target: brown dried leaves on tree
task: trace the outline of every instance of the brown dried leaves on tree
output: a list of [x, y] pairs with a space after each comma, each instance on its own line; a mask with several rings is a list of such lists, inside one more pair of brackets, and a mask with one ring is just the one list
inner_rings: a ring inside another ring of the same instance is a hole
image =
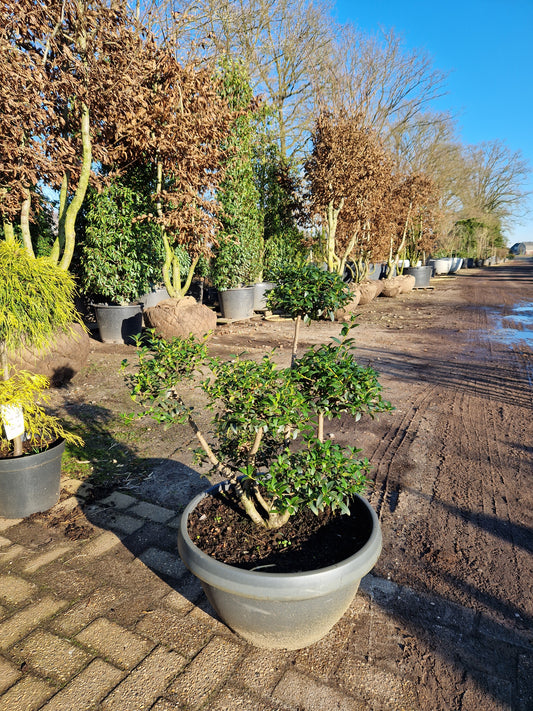
[[[221, 148], [233, 115], [218, 91], [211, 69], [179, 64], [172, 53], [159, 46], [134, 20], [125, 0], [48, 0], [0, 0], [0, 54], [4, 70], [0, 90], [0, 134], [2, 162], [0, 166], [0, 212], [5, 223], [14, 221], [38, 181], [62, 190], [59, 223], [61, 246], [72, 252], [75, 214], [82, 202], [89, 179], [94, 182], [98, 177], [91, 173], [91, 165], [99, 164], [123, 170], [139, 162], [160, 168], [161, 178], [151, 217], [162, 225], [170, 245], [183, 244], [193, 259], [208, 252], [217, 228], [215, 191], [221, 179]], [[70, 257], [63, 257], [61, 264], [67, 268]]]
[[342, 274], [346, 260], [378, 254], [382, 248], [378, 236], [373, 229], [377, 215], [382, 207], [383, 199], [392, 179], [393, 162], [374, 132], [364, 126], [363, 117], [342, 112], [335, 114], [323, 111], [318, 116], [313, 134], [313, 152], [306, 164], [306, 172], [310, 183], [312, 211], [322, 222], [325, 232], [325, 257], [330, 271], [337, 271]]

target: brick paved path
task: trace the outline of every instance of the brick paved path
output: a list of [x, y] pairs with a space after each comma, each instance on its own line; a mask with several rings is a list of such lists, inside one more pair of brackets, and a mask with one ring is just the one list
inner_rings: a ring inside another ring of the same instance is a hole
[[466, 710], [513, 709], [527, 711], [533, 708], [533, 667], [530, 640], [504, 636], [497, 628], [482, 627], [474, 613], [439, 599], [426, 597], [369, 575], [347, 614], [324, 640], [303, 651], [260, 651], [242, 642], [214, 617], [197, 582], [182, 565], [175, 548], [178, 519], [175, 512], [119, 492], [95, 503], [84, 504], [84, 486], [70, 479], [64, 483], [72, 493], [53, 510], [73, 513], [79, 525], [91, 525], [80, 540], [70, 540], [62, 525], [45, 524], [36, 517], [22, 521], [0, 519], [0, 705], [1, 711], [63, 711], [98, 709], [121, 711], [189, 709], [270, 711], [391, 710], [423, 708], [417, 689], [428, 681], [426, 671], [410, 667], [404, 650], [414, 643], [432, 655], [432, 634], [464, 639], [464, 658], [448, 660], [434, 656], [429, 667], [440, 685], [465, 686], [460, 708]]

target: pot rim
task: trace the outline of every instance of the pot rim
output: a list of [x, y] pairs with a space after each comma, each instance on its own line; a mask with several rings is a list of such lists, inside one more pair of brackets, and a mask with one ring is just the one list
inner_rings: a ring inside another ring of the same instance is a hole
[[274, 594], [277, 599], [286, 600], [294, 599], [294, 581], [298, 580], [300, 588], [298, 596], [311, 598], [339, 588], [363, 577], [373, 568], [381, 552], [382, 544], [382, 535], [377, 515], [366, 499], [356, 494], [368, 511], [372, 521], [372, 529], [368, 540], [357, 552], [342, 561], [316, 570], [288, 573], [281, 573], [242, 569], [217, 560], [200, 550], [189, 537], [187, 530], [188, 516], [201, 500], [212, 492], [230, 485], [226, 481], [212, 487], [193, 498], [183, 511], [178, 533], [178, 549], [183, 562], [190, 571], [202, 581], [219, 589], [223, 589], [256, 598], [269, 598]]

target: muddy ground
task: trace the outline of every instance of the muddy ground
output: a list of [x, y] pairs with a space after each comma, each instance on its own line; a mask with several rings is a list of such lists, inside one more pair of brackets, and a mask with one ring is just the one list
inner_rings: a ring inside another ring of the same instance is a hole
[[[373, 464], [373, 489], [368, 497], [380, 516], [385, 545], [374, 574], [419, 592], [434, 595], [477, 612], [479, 624], [496, 631], [500, 639], [529, 645], [533, 637], [533, 486], [533, 387], [533, 261], [519, 258], [513, 262], [488, 268], [470, 270], [432, 280], [432, 289], [415, 291], [392, 300], [381, 297], [360, 309], [359, 325], [355, 332], [360, 363], [373, 365], [380, 373], [386, 396], [395, 406], [395, 412], [355, 423], [349, 418], [327, 424], [337, 441], [361, 447]], [[91, 450], [80, 462], [91, 479], [103, 471], [115, 473], [121, 486], [134, 489], [146, 498], [179, 508], [190, 495], [205, 487], [186, 448], [193, 438], [172, 432], [163, 433], [156, 424], [143, 422], [124, 430], [118, 425], [107, 450], [91, 462]], [[134, 358], [132, 346], [111, 346], [92, 340], [89, 364], [66, 389], [55, 392], [55, 403], [74, 420], [84, 420], [101, 431], [131, 407], [119, 368], [122, 357]], [[406, 641], [402, 662], [420, 678], [417, 708], [446, 709], [460, 679], [454, 677], [453, 661], [460, 653], [454, 640], [442, 640], [438, 655], [428, 655], [414, 636]], [[267, 348], [277, 347], [279, 360], [288, 364], [292, 326], [290, 321], [270, 321], [260, 318], [218, 327], [210, 345], [211, 353], [226, 356], [244, 351], [259, 357]], [[339, 325], [323, 322], [302, 330], [301, 345], [321, 342], [339, 333]]]

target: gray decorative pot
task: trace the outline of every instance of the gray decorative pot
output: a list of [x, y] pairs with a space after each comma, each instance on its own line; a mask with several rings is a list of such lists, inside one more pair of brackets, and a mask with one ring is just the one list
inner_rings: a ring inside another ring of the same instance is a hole
[[458, 257], [453, 257], [452, 259], [452, 263], [449, 270], [449, 273], [455, 273], [462, 267], [463, 263], [463, 259]]
[[61, 439], [45, 450], [38, 453], [0, 459], [0, 516], [7, 518], [24, 518], [34, 513], [48, 510], [59, 501], [60, 489], [61, 461], [65, 446], [65, 441]]
[[254, 298], [253, 311], [263, 311], [267, 309], [267, 292], [272, 289], [277, 285], [273, 282], [262, 282], [254, 284]]
[[223, 290], [219, 290], [219, 297], [221, 313], [223, 318], [233, 320], [239, 320], [252, 318], [254, 310], [254, 286], [245, 287]]
[[139, 301], [143, 304], [143, 309], [154, 307], [162, 301], [170, 298], [166, 287], [159, 287], [153, 289], [150, 291], [139, 297]]
[[448, 274], [450, 269], [452, 265], [452, 258], [437, 258], [433, 259], [429, 262], [433, 269], [433, 274], [436, 276], [444, 275]]
[[[185, 565], [200, 580], [207, 598], [222, 620], [241, 637], [257, 647], [276, 649], [300, 649], [316, 642], [327, 634], [349, 607], [363, 577], [373, 568], [381, 552], [382, 537], [378, 518], [366, 500], [358, 496], [371, 525], [371, 532], [365, 545], [353, 555], [339, 563], [313, 571], [294, 573], [272, 573], [238, 568], [218, 561], [204, 553], [192, 542], [187, 531], [188, 517], [202, 498], [218, 488], [214, 487], [194, 498], [184, 510], [178, 534], [178, 551]], [[228, 486], [227, 482], [217, 486]]]

